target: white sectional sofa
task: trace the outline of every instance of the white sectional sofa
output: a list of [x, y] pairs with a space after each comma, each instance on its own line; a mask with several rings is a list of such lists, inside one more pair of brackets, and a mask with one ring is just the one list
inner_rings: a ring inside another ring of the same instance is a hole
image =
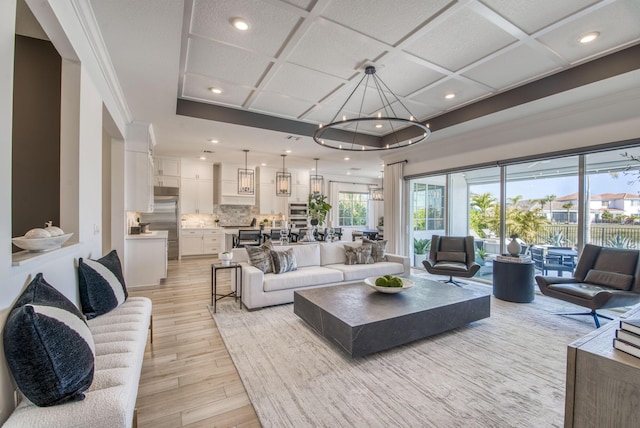
[[233, 260], [242, 264], [242, 302], [249, 310], [275, 305], [293, 302], [294, 291], [309, 288], [359, 282], [368, 277], [386, 275], [410, 275], [410, 263], [408, 257], [390, 254], [386, 254], [387, 261], [379, 262], [372, 264], [361, 264], [349, 265], [345, 264], [346, 260], [344, 245], [359, 246], [361, 242], [325, 243], [302, 244], [287, 246], [275, 246], [275, 251], [282, 251], [292, 248], [294, 253], [297, 265], [297, 270], [280, 274], [265, 273], [250, 264], [246, 248], [233, 249]]
[[84, 400], [47, 407], [37, 407], [24, 398], [8, 419], [2, 428], [48, 427], [65, 428], [77, 427], [82, 428], [129, 428], [136, 425], [134, 413], [140, 376], [150, 323], [152, 305], [150, 299], [143, 297], [130, 297], [121, 305], [108, 313], [87, 321], [95, 344], [95, 367], [94, 378]]

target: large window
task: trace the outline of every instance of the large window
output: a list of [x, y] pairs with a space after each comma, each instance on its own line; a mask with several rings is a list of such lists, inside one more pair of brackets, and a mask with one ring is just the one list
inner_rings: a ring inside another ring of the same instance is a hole
[[367, 211], [368, 193], [350, 192], [339, 192], [339, 226], [349, 227], [350, 226], [367, 226]]
[[444, 229], [444, 216], [445, 212], [444, 201], [444, 186], [422, 183], [413, 183], [413, 231], [420, 231]]

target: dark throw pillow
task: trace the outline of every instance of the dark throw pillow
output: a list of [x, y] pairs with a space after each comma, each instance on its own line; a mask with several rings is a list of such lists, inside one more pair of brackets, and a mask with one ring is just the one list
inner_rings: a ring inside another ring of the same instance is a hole
[[345, 265], [363, 264], [371, 264], [375, 263], [371, 255], [372, 248], [371, 245], [364, 245], [364, 244], [358, 247], [353, 247], [348, 245], [344, 245], [346, 260]]
[[275, 274], [279, 274], [287, 272], [294, 271], [297, 269], [297, 264], [295, 256], [291, 247], [287, 250], [283, 251], [271, 251], [271, 255], [273, 264], [273, 271]]
[[245, 247], [248, 254], [250, 264], [260, 270], [264, 273], [268, 273], [273, 272], [272, 259], [270, 251], [274, 248], [270, 240], [269, 240], [259, 246], [249, 246]]
[[85, 259], [80, 258], [78, 267], [80, 300], [81, 300], [82, 310], [88, 319], [107, 313], [122, 304], [128, 296], [120, 262], [116, 250], [112, 250], [110, 253], [98, 260]]
[[30, 401], [39, 406], [50, 406], [70, 401], [78, 401], [84, 399], [84, 393], [92, 384], [94, 372], [95, 349], [91, 333], [82, 315], [73, 303], [47, 283], [40, 272], [21, 295], [9, 314], [4, 330], [3, 344], [6, 360], [13, 376], [20, 390]]

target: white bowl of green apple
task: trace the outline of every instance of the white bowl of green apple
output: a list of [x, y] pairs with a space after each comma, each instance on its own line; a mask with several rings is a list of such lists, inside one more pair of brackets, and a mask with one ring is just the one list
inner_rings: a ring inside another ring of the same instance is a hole
[[392, 294], [400, 292], [412, 287], [414, 284], [412, 280], [391, 275], [369, 277], [364, 280], [365, 283], [375, 290], [381, 292], [381, 293]]

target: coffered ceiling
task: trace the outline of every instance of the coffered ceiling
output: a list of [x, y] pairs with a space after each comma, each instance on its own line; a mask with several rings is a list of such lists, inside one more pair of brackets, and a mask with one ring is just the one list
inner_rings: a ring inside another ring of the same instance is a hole
[[[640, 43], [640, 1], [636, 0], [376, 0], [135, 0], [91, 0], [94, 13], [134, 119], [154, 123], [160, 154], [196, 157], [207, 149], [216, 160], [241, 161], [244, 147], [251, 150], [254, 164], [264, 161], [277, 166], [281, 152], [291, 149], [289, 165], [311, 166], [311, 158], [320, 157], [327, 172], [342, 174], [354, 167], [357, 175], [376, 176], [379, 170], [370, 166], [379, 160], [380, 153], [359, 153], [346, 163], [342, 152], [317, 146], [309, 136], [176, 115], [176, 99], [273, 116], [315, 125], [329, 122], [361, 78], [365, 65], [375, 65], [381, 78], [418, 119], [425, 121], [470, 104]], [[230, 23], [235, 18], [244, 18], [250, 27], [245, 31], [236, 30]], [[600, 35], [593, 43], [580, 44], [580, 36], [595, 31]], [[373, 101], [364, 105], [367, 112], [375, 112], [381, 106]], [[211, 93], [211, 88], [221, 89], [221, 94]]]

